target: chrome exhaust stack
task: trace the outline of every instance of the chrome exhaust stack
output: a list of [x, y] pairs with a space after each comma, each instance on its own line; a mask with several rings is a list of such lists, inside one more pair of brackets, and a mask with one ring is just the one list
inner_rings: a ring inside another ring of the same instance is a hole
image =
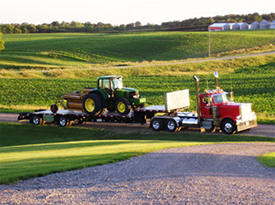
[[218, 82], [218, 76], [219, 78], [218, 73], [216, 70], [214, 73], [215, 81], [216, 89], [220, 88], [219, 87]]
[[200, 105], [199, 90], [199, 79], [195, 74], [193, 77], [195, 81], [196, 95], [197, 112], [198, 120], [198, 121], [199, 126], [201, 122], [200, 109]]

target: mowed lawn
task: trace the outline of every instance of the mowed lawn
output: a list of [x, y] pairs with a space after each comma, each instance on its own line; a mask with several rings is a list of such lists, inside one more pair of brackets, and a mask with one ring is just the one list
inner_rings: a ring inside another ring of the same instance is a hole
[[175, 133], [166, 133], [166, 132], [146, 134], [137, 133], [125, 134], [117, 134], [98, 129], [73, 127], [63, 128], [53, 126], [37, 127], [30, 125], [4, 123], [0, 123], [0, 183], [9, 183], [16, 182], [17, 180], [46, 175], [52, 173], [83, 168], [90, 166], [100, 165], [119, 161], [160, 149], [176, 147], [200, 145], [204, 144], [224, 142], [275, 142], [273, 138], [245, 136], [211, 135]]
[[173, 133], [154, 133], [150, 134], [132, 133], [127, 135], [123, 134], [116, 134], [98, 129], [73, 127], [67, 128], [62, 128], [53, 126], [35, 127], [31, 125], [0, 123], [0, 183], [10, 183], [15, 182], [20, 179], [27, 179], [33, 177], [42, 176], [47, 174], [69, 170], [84, 168], [90, 166], [100, 165], [119, 161], [150, 152], [166, 148], [200, 145], [205, 144], [223, 142], [275, 142], [274, 138], [245, 136], [212, 135]]
[[[62, 33], [42, 34], [6, 34], [2, 36], [5, 41], [6, 50], [0, 53], [0, 68], [30, 68], [60, 66], [62, 67], [73, 66], [88, 66], [91, 64], [98, 64], [114, 62], [134, 62], [160, 60], [174, 60], [198, 57], [206, 57], [208, 54], [208, 32], [149, 32], [147, 33], [113, 34]], [[274, 44], [274, 40], [275, 30], [262, 30], [260, 31], [241, 31], [211, 32], [211, 50], [212, 54], [239, 49], [248, 48], [270, 44]]]

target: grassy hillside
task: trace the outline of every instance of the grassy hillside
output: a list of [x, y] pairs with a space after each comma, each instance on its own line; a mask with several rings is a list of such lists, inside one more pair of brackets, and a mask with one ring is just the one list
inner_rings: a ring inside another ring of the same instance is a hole
[[[154, 32], [150, 33], [118, 34], [80, 34], [76, 33], [42, 34], [7, 34], [2, 37], [6, 42], [6, 50], [0, 53], [0, 68], [14, 68], [51, 67], [60, 66], [64, 67], [71, 66], [79, 66], [86, 67], [92, 64], [98, 64], [114, 62], [131, 62], [142, 61], [165, 60], [172, 60], [183, 59], [193, 57], [204, 57], [208, 55], [208, 32]], [[263, 31], [243, 31], [211, 32], [211, 50], [212, 54], [217, 54], [223, 52], [230, 51], [242, 48], [250, 48], [275, 43], [275, 30], [267, 30]]]

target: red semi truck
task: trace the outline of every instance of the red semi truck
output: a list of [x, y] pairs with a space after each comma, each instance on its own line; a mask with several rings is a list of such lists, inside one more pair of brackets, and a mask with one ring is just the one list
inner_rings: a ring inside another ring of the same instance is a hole
[[216, 88], [212, 90], [206, 90], [200, 94], [199, 89], [199, 78], [194, 75], [194, 79], [196, 84], [196, 92], [197, 112], [182, 112], [182, 110], [186, 109], [190, 106], [189, 91], [188, 89], [166, 93], [165, 98], [165, 105], [154, 105], [141, 108], [137, 108], [125, 115], [115, 112], [106, 111], [99, 115], [93, 116], [84, 112], [71, 110], [70, 109], [53, 112], [49, 110], [41, 110], [33, 112], [19, 113], [18, 120], [28, 119], [32, 124], [37, 125], [47, 123], [55, 123], [61, 126], [66, 126], [72, 123], [82, 123], [86, 121], [99, 122], [134, 123], [140, 123], [144, 124], [150, 121], [150, 128], [156, 131], [162, 130], [175, 131], [181, 130], [183, 128], [195, 127], [211, 131], [222, 130], [224, 133], [231, 134], [248, 129], [252, 128], [257, 126], [257, 119], [255, 114], [251, 108], [251, 103], [235, 103], [232, 98], [233, 92], [230, 101], [227, 100], [227, 93], [218, 87], [218, 76], [216, 72]]
[[[237, 103], [233, 102], [233, 93], [231, 93], [231, 99], [229, 102], [227, 98], [227, 93], [218, 87], [218, 75], [215, 71], [216, 84], [216, 88], [212, 90], [206, 90], [200, 94], [199, 89], [199, 78], [194, 74], [194, 79], [196, 83], [196, 89], [197, 113], [187, 112], [178, 112], [156, 116], [151, 119], [150, 127], [154, 130], [157, 131], [162, 129], [166, 129], [170, 131], [174, 131], [178, 130], [182, 128], [195, 127], [201, 128], [212, 131], [218, 130], [222, 130], [224, 133], [231, 134], [255, 127], [257, 126], [257, 118], [254, 112], [252, 112], [252, 108], [251, 103]], [[188, 98], [184, 98], [180, 100], [189, 101], [189, 95]]]

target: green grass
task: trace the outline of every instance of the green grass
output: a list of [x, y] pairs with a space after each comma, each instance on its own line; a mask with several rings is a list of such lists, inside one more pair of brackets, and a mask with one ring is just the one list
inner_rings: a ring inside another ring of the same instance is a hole
[[[0, 53], [0, 68], [19, 68], [60, 67], [75, 66], [86, 67], [92, 64], [100, 64], [114, 62], [137, 62], [159, 60], [163, 61], [199, 57], [206, 57], [208, 54], [208, 32], [151, 32], [147, 33], [115, 34], [91, 34], [69, 33], [37, 34], [6, 34], [2, 36], [6, 43], [6, 50]], [[215, 54], [242, 49], [257, 47], [269, 44], [274, 44], [274, 40], [275, 30], [265, 30], [263, 31], [249, 31], [211, 32], [211, 54]]]
[[267, 153], [263, 155], [258, 157], [258, 159], [263, 165], [271, 167], [275, 167], [275, 152], [270, 152], [272, 153]]
[[27, 179], [33, 177], [46, 175], [52, 173], [98, 165], [115, 162], [127, 159], [131, 157], [166, 148], [200, 145], [204, 144], [224, 142], [275, 142], [273, 138], [247, 136], [238, 136], [197, 134], [167, 133], [163, 132], [156, 134], [131, 133], [129, 134], [116, 134], [102, 130], [89, 128], [80, 128], [76, 127], [62, 128], [53, 126], [37, 127], [22, 124], [0, 123], [0, 183], [11, 183], [21, 179]]

